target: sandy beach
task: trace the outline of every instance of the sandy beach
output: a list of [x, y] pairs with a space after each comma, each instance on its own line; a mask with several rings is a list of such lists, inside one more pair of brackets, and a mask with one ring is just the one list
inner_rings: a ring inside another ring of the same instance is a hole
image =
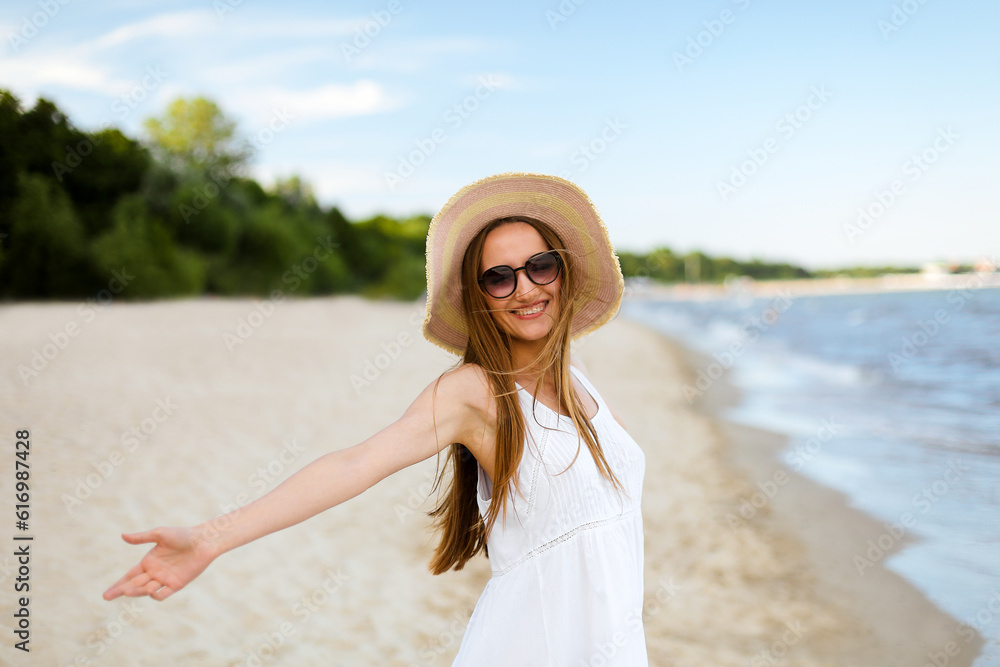
[[[146, 598], [104, 601], [100, 594], [148, 550], [122, 542], [119, 533], [204, 521], [258, 498], [315, 457], [359, 443], [399, 417], [417, 394], [456, 360], [421, 337], [424, 303], [372, 303], [353, 296], [302, 300], [208, 299], [119, 304], [7, 304], [0, 307], [0, 435], [5, 443], [0, 485], [5, 511], [13, 512], [15, 431], [30, 429], [30, 549], [30, 654], [13, 648], [14, 581], [17, 572], [11, 519], [0, 559], [0, 665], [78, 666], [449, 665], [490, 570], [481, 556], [464, 570], [435, 577], [426, 571], [433, 543], [425, 511], [437, 462], [433, 458], [398, 473], [361, 496], [308, 521], [224, 555], [194, 583], [162, 604]], [[651, 665], [922, 666], [943, 655], [950, 667], [972, 664], [981, 642], [876, 559], [860, 575], [855, 561], [886, 528], [846, 505], [842, 496], [786, 471], [775, 456], [783, 441], [773, 434], [725, 423], [713, 412], [739, 397], [719, 382], [692, 408], [681, 391], [703, 361], [650, 330], [620, 317], [575, 345], [594, 383], [647, 455], [644, 491], [646, 634]]]

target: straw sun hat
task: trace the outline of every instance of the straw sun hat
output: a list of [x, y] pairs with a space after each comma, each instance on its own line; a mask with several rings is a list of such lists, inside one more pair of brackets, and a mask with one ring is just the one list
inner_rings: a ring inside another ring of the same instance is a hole
[[574, 315], [569, 336], [574, 339], [591, 332], [609, 321], [619, 310], [624, 289], [622, 272], [606, 228], [589, 197], [577, 185], [556, 176], [527, 173], [501, 173], [472, 183], [455, 194], [433, 219], [429, 228], [426, 245], [427, 297], [423, 334], [429, 341], [457, 355], [463, 354], [468, 341], [468, 331], [462, 305], [461, 266], [466, 249], [475, 235], [493, 220], [515, 216], [531, 217], [548, 224], [562, 240], [568, 253], [567, 264], [575, 279]]

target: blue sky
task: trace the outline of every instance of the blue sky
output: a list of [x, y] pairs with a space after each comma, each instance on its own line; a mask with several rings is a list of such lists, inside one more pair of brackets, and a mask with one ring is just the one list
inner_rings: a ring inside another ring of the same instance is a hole
[[339, 206], [350, 218], [435, 212], [460, 186], [502, 170], [563, 174], [583, 187], [598, 206], [618, 249], [642, 251], [658, 246], [823, 267], [862, 264], [968, 261], [1000, 255], [1000, 224], [996, 205], [1000, 86], [1000, 3], [962, 0], [886, 0], [795, 3], [755, 0], [697, 2], [519, 1], [488, 3], [386, 1], [337, 3], [224, 0], [194, 2], [38, 0], [6, 2], [0, 9], [0, 83], [31, 106], [38, 95], [53, 100], [84, 130], [110, 123], [138, 137], [144, 120], [178, 96], [210, 96], [258, 143], [252, 173], [265, 183], [295, 173], [312, 184], [322, 204]]

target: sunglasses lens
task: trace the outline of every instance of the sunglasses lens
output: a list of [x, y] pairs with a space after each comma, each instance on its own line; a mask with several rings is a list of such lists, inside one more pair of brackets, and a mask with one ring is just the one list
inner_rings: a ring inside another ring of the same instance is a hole
[[539, 285], [543, 285], [551, 283], [558, 277], [560, 270], [560, 263], [559, 259], [555, 253], [549, 252], [533, 258], [526, 264], [526, 271], [530, 279], [535, 283]]
[[[561, 269], [561, 260], [556, 252], [549, 251], [533, 257], [526, 262], [523, 268], [529, 280], [537, 285], [546, 285], [552, 283], [559, 276]], [[481, 277], [481, 282], [486, 292], [495, 298], [507, 298], [516, 290], [516, 272], [522, 269], [514, 269], [508, 266], [498, 266], [487, 270]]]
[[498, 267], [486, 271], [482, 277], [484, 287], [489, 294], [495, 297], [500, 298], [508, 296], [513, 292], [515, 280], [513, 271], [508, 267]]

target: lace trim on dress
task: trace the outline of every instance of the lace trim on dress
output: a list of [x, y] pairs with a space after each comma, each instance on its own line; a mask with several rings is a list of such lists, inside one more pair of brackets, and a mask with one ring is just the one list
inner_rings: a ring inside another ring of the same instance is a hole
[[571, 538], [581, 532], [594, 529], [611, 523], [615, 523], [624, 520], [639, 511], [639, 507], [635, 506], [624, 513], [603, 519], [582, 524], [540, 546], [533, 549], [505, 568], [492, 573], [493, 577], [503, 576], [527, 561], [541, 553]]
[[[543, 427], [539, 440], [537, 451], [537, 459], [533, 466], [532, 477], [530, 485], [526, 513], [530, 517], [534, 504], [539, 471], [544, 465], [544, 456], [550, 431]], [[526, 441], [525, 447], [529, 446]]]

